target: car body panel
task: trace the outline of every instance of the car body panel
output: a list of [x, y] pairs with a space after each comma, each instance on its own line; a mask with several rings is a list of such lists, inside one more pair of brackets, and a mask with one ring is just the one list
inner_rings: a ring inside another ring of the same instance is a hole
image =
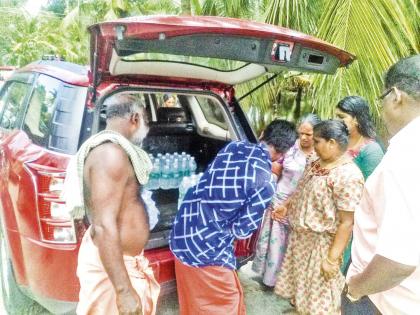
[[[284, 70], [308, 71], [326, 73], [334, 73], [338, 67], [348, 65], [354, 60], [355, 56], [317, 38], [298, 32], [279, 27], [261, 23], [221, 17], [207, 17], [197, 16], [193, 17], [163, 16], [148, 16], [122, 19], [96, 24], [88, 28], [91, 33], [91, 68], [95, 76], [94, 81], [96, 85], [109, 76], [128, 75], [140, 77], [149, 73], [142, 73], [141, 62], [123, 61], [124, 57], [146, 52], [159, 53], [197, 57], [217, 58], [247, 62], [265, 68], [265, 72], [278, 72]], [[279, 59], [274, 58], [274, 47], [287, 47], [287, 53], [284, 59], [279, 55]], [[232, 81], [227, 77], [220, 76], [214, 80], [230, 85], [240, 83], [237, 79]], [[166, 78], [187, 76], [193, 69], [185, 74], [169, 69]], [[211, 77], [203, 68], [200, 75], [201, 80], [205, 80]], [[261, 75], [261, 68], [255, 74], [245, 78], [242, 82]], [[315, 59], [318, 55], [323, 58], [321, 63]], [[315, 58], [308, 59], [312, 51]]]
[[59, 62], [47, 62], [43, 61], [41, 62], [35, 62], [28, 65], [16, 71], [18, 73], [24, 73], [28, 72], [41, 73], [58, 79], [63, 82], [71, 84], [77, 86], [89, 86], [89, 80], [87, 75], [88, 71], [88, 67], [78, 66], [76, 72], [63, 66], [59, 68], [55, 65], [59, 64], [64, 65], [71, 63]]

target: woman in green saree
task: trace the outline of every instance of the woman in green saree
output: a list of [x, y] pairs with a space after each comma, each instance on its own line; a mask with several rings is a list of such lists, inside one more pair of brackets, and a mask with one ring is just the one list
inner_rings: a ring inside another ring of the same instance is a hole
[[[366, 100], [359, 96], [349, 96], [340, 100], [336, 108], [336, 117], [345, 123], [349, 131], [349, 144], [347, 153], [352, 156], [354, 162], [358, 166], [366, 180], [374, 170], [381, 160], [384, 154], [382, 148], [376, 140], [375, 141], [376, 135], [375, 128], [370, 116], [369, 106]], [[350, 262], [351, 248], [351, 240], [343, 255], [343, 263], [341, 269], [345, 275]]]

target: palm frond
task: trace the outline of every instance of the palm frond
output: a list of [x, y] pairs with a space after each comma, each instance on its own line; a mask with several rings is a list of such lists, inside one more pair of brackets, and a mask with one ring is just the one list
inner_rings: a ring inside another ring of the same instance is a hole
[[310, 34], [315, 33], [318, 20], [319, 19], [321, 10], [319, 10], [320, 4], [320, 0], [273, 0], [268, 2], [264, 19], [268, 23], [283, 26]]
[[350, 94], [357, 94], [367, 98], [371, 105], [374, 115], [377, 119], [378, 110], [374, 106], [376, 97], [381, 90], [383, 74], [389, 66], [402, 57], [407, 56], [418, 50], [416, 46], [416, 33], [413, 24], [413, 12], [408, 12], [407, 7], [397, 0], [354, 1], [344, 0], [328, 0], [325, 5], [326, 10], [320, 19], [320, 24], [318, 33], [319, 37], [347, 51], [354, 53], [359, 58], [347, 69], [340, 69], [334, 76], [316, 75], [313, 82], [313, 89], [311, 95], [313, 106], [322, 117], [332, 117], [337, 103], [341, 98]]

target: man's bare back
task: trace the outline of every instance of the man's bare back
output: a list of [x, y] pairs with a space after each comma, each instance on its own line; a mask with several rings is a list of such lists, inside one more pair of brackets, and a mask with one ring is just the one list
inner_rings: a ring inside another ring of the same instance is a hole
[[[106, 182], [107, 188], [111, 188], [112, 193], [107, 196], [103, 195], [100, 202], [120, 208], [117, 215], [117, 227], [120, 239], [121, 249], [124, 255], [136, 256], [142, 251], [147, 242], [149, 235], [149, 229], [148, 220], [143, 201], [140, 195], [140, 187], [135, 175], [132, 165], [123, 149], [118, 145], [111, 143], [105, 143], [92, 150], [85, 161], [84, 173], [85, 193], [86, 202], [93, 221], [92, 237], [95, 242], [95, 223], [107, 213], [107, 208], [103, 209], [98, 208], [94, 203], [97, 198], [92, 201], [92, 185], [104, 185]], [[116, 180], [111, 175], [118, 172]], [[115, 159], [121, 159], [117, 163], [113, 163]]]

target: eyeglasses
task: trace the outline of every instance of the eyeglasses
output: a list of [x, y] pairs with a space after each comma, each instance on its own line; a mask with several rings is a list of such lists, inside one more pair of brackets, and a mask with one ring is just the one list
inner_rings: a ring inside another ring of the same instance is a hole
[[377, 98], [377, 101], [380, 101], [384, 99], [394, 88], [395, 87], [392, 87], [388, 89], [382, 94]]

